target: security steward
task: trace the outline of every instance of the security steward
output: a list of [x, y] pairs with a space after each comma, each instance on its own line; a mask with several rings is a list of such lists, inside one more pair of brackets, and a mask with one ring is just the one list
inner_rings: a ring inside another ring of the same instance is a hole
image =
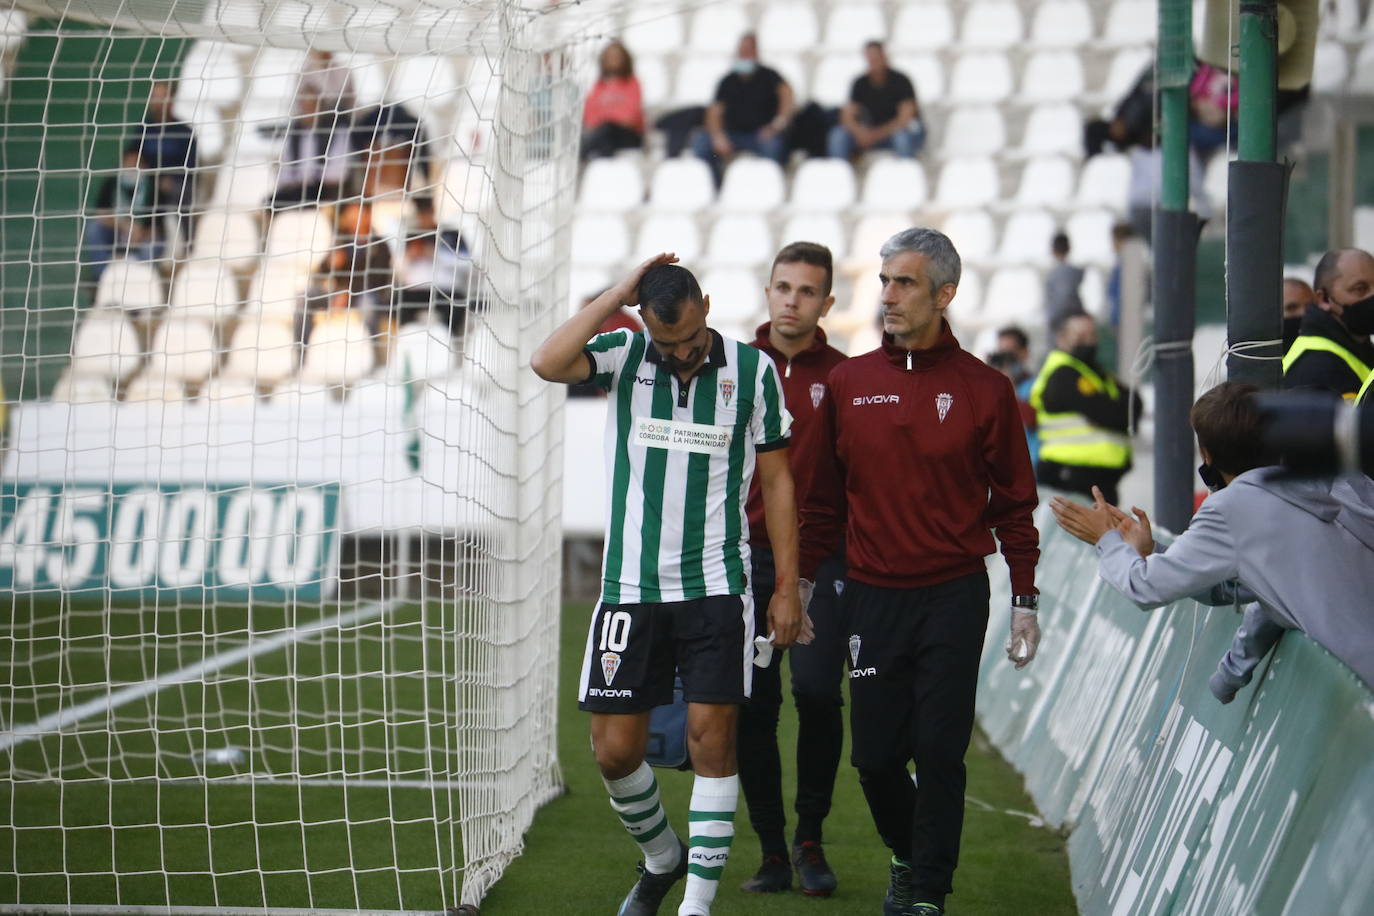
[[1374, 348], [1368, 335], [1374, 331], [1374, 257], [1359, 248], [1329, 250], [1319, 261], [1314, 276], [1315, 305], [1309, 306], [1303, 317], [1299, 335], [1283, 359], [1283, 387], [1325, 390], [1352, 400], [1374, 368]]
[[1132, 465], [1132, 449], [1129, 436], [1142, 408], [1139, 396], [1097, 364], [1098, 335], [1095, 320], [1087, 314], [1066, 315], [1056, 330], [1055, 347], [1048, 355], [1030, 391], [1029, 402], [1036, 412], [1040, 444], [1036, 473], [1038, 483], [1069, 492], [1091, 495], [1093, 485], [1099, 487], [1109, 503], [1117, 503], [1117, 484]]

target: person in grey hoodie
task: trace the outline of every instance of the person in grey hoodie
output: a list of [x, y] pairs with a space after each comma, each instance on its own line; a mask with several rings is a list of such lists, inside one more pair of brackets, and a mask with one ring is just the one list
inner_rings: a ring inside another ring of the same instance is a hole
[[[1146, 611], [1200, 593], [1234, 578], [1251, 593], [1268, 620], [1285, 628], [1300, 629], [1347, 664], [1366, 684], [1374, 685], [1374, 499], [1374, 482], [1362, 474], [1330, 478], [1298, 478], [1274, 465], [1274, 459], [1260, 447], [1261, 420], [1253, 397], [1257, 389], [1249, 383], [1225, 382], [1200, 397], [1189, 414], [1205, 462], [1199, 473], [1212, 492], [1167, 551], [1155, 551], [1147, 514], [1136, 507], [1130, 517], [1098, 497], [1091, 508], [1056, 497], [1051, 506], [1064, 530], [1096, 546], [1101, 578]], [[1230, 672], [1232, 690], [1259, 659], [1246, 657], [1266, 650], [1276, 639], [1276, 630], [1255, 638], [1261, 619], [1251, 613], [1219, 673]]]

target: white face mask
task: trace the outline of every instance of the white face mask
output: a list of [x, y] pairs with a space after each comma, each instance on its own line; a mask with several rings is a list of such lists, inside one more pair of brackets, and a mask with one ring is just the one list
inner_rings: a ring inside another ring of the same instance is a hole
[[732, 68], [734, 73], [743, 76], [751, 75], [757, 68], [757, 61], [750, 59], [741, 59], [735, 60]]
[[118, 174], [118, 179], [121, 184], [127, 187], [133, 187], [136, 183], [139, 176], [139, 170], [136, 168], [121, 168]]

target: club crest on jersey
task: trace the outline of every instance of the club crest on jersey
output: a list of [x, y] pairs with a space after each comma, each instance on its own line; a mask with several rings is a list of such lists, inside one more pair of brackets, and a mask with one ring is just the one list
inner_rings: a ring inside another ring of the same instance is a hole
[[851, 667], [857, 668], [858, 662], [858, 658], [861, 646], [861, 639], [858, 634], [854, 634], [849, 637], [848, 644], [851, 661]]
[[725, 379], [719, 382], [719, 389], [724, 405], [729, 406], [735, 390], [735, 382], [731, 379]]
[[941, 393], [936, 396], [935, 400], [939, 421], [943, 423], [953, 403], [953, 398], [951, 394], [947, 393]]
[[621, 657], [617, 652], [611, 651], [603, 652], [600, 659], [605, 683], [608, 687], [612, 684], [615, 677], [621, 664]]
[[819, 382], [811, 384], [809, 389], [811, 401], [814, 408], [818, 409], [825, 392], [825, 385]]

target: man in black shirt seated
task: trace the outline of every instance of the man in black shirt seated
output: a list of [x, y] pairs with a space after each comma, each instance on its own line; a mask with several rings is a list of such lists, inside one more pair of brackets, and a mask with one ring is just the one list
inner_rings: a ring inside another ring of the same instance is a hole
[[912, 82], [905, 74], [889, 68], [882, 42], [870, 41], [864, 46], [869, 70], [853, 82], [849, 101], [840, 109], [839, 122], [831, 131], [828, 138], [828, 155], [834, 158], [846, 158], [871, 150], [890, 150], [903, 157], [915, 157], [925, 144], [926, 134]]
[[784, 164], [787, 153], [785, 138], [794, 110], [794, 96], [791, 88], [778, 72], [759, 63], [756, 36], [750, 33], [741, 37], [732, 69], [718, 84], [714, 100], [706, 110], [703, 130], [696, 135], [693, 145], [695, 154], [711, 166], [719, 182], [724, 162], [739, 150], [748, 151]]

